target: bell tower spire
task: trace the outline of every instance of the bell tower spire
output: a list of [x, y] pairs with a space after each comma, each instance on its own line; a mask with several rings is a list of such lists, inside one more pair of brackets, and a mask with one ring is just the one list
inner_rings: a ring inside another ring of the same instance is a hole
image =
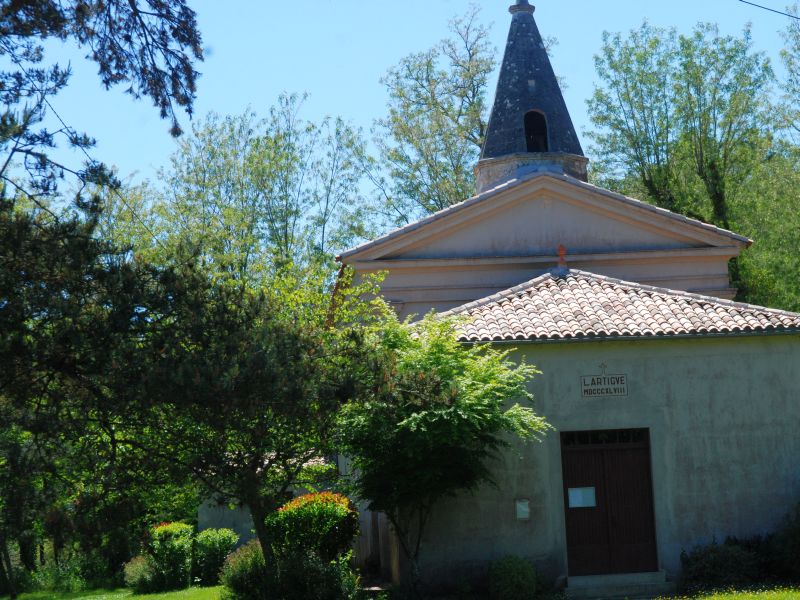
[[513, 178], [534, 172], [559, 172], [586, 181], [588, 160], [584, 155], [539, 31], [533, 16], [535, 9], [527, 0], [517, 0], [509, 9], [512, 19], [492, 110], [480, 159], [476, 168], [477, 192], [481, 192]]

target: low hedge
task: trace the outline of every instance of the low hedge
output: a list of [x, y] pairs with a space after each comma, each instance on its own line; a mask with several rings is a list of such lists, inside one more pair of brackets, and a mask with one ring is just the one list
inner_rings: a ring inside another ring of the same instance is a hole
[[489, 572], [489, 595], [492, 600], [535, 600], [537, 589], [537, 574], [532, 564], [523, 558], [515, 556], [507, 556], [502, 559], [491, 564]]
[[239, 539], [238, 535], [230, 529], [207, 529], [197, 534], [194, 547], [194, 557], [192, 570], [193, 580], [204, 586], [213, 586], [219, 583], [221, 570], [226, 559], [234, 550]]
[[366, 596], [359, 590], [358, 579], [349, 566], [350, 554], [346, 553], [326, 562], [317, 555], [310, 553], [274, 557], [267, 563], [258, 542], [254, 539], [240, 548], [228, 557], [222, 570], [221, 581], [225, 588], [222, 598], [229, 600], [366, 600]]

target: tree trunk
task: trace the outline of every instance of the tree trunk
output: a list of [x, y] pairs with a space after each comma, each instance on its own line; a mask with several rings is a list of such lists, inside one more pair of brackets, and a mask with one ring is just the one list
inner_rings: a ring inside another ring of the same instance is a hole
[[416, 544], [411, 538], [411, 524], [407, 522], [403, 528], [400, 524], [404, 521], [401, 515], [387, 511], [386, 514], [397, 536], [402, 551], [409, 562], [411, 567], [411, 581], [408, 589], [411, 598], [418, 599], [422, 598], [421, 579], [421, 573], [419, 565], [419, 553], [420, 549], [419, 536]]
[[411, 584], [411, 593], [413, 598], [418, 599], [422, 598], [421, 577], [418, 556], [413, 556], [411, 559], [411, 575], [412, 579]]
[[53, 535], [52, 539], [52, 543], [53, 559], [56, 566], [60, 565], [60, 557], [61, 551], [65, 545], [63, 534], [60, 527]]
[[36, 569], [36, 545], [34, 536], [31, 531], [25, 531], [17, 537], [17, 539], [19, 550], [20, 561], [27, 571], [32, 572]]
[[704, 185], [711, 201], [713, 209], [713, 219], [716, 225], [729, 229], [728, 211], [725, 176], [717, 158], [713, 158], [697, 164], [697, 173]]
[[17, 597], [16, 583], [14, 580], [14, 572], [7, 545], [5, 535], [0, 534], [0, 560], [5, 571], [10, 600], [15, 600]]
[[247, 503], [253, 522], [257, 538], [261, 546], [265, 561], [268, 563], [272, 561], [272, 551], [268, 532], [265, 524], [265, 520], [269, 513], [272, 507], [261, 498], [251, 498]]
[[6, 572], [3, 560], [0, 560], [0, 592], [5, 591], [6, 587], [8, 587], [9, 583], [9, 578]]

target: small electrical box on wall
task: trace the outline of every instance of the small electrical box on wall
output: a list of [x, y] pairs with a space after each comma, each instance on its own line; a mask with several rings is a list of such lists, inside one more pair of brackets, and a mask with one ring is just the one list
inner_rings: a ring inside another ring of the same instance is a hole
[[515, 499], [515, 515], [517, 520], [522, 521], [526, 521], [530, 520], [530, 504], [529, 499]]

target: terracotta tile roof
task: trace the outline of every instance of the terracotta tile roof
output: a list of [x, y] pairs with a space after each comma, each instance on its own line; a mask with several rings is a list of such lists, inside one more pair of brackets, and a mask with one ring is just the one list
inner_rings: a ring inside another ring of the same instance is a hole
[[513, 288], [450, 310], [443, 315], [465, 315], [469, 317], [462, 329], [461, 341], [550, 340], [716, 334], [733, 334], [751, 332], [800, 331], [800, 314], [729, 301], [696, 294], [643, 285], [576, 270], [560, 268]]

